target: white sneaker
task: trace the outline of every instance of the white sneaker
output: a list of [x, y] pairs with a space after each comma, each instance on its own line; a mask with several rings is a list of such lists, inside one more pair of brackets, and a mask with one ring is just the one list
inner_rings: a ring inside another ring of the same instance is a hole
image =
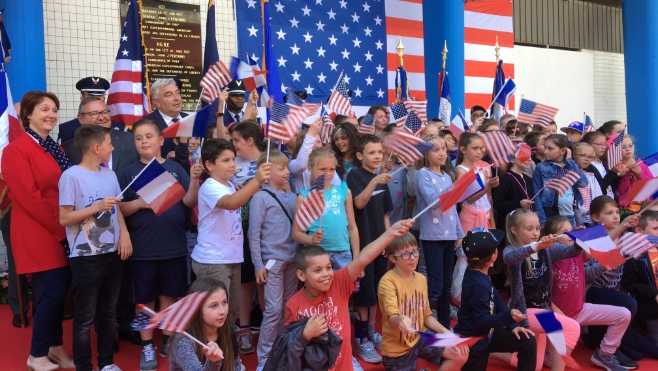
[[382, 357], [377, 353], [373, 344], [366, 339], [365, 338], [361, 344], [358, 338], [353, 346], [353, 352], [366, 362], [376, 364], [382, 362]]

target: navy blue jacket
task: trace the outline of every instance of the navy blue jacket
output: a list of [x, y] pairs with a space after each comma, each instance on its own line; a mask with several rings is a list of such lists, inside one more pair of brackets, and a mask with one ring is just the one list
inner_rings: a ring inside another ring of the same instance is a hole
[[[507, 307], [497, 291], [494, 287], [488, 275], [476, 270], [470, 269], [465, 270], [462, 286], [462, 301], [458, 313], [459, 320], [454, 329], [455, 334], [472, 337], [487, 336], [493, 328], [501, 328], [506, 327], [513, 328], [517, 326], [511, 315], [511, 311]], [[488, 347], [488, 340], [481, 340], [472, 347], [473, 350], [482, 350]]]
[[[155, 121], [162, 130], [166, 129], [168, 126], [164, 119], [157, 109], [148, 115], [144, 116], [142, 119], [150, 120]], [[166, 159], [169, 152], [175, 151], [176, 147], [173, 138], [166, 138], [161, 148], [161, 156]], [[181, 112], [181, 117], [186, 117], [188, 114]]]

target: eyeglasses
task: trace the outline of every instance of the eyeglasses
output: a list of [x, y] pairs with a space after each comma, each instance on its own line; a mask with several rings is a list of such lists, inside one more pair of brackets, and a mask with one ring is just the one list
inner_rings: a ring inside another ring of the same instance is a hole
[[96, 119], [101, 115], [106, 118], [109, 118], [110, 116], [110, 111], [108, 110], [104, 110], [102, 111], [98, 111], [84, 112], [81, 114], [87, 114], [92, 119]]
[[590, 144], [595, 145], [596, 145], [600, 147], [604, 147], [607, 145], [603, 142], [593, 142]]
[[593, 156], [589, 156], [585, 154], [575, 154], [578, 156], [582, 159], [587, 160], [593, 160], [597, 157]]
[[421, 248], [416, 248], [418, 249], [412, 250], [413, 251], [397, 254], [392, 254], [392, 256], [399, 257], [404, 260], [409, 260], [413, 257], [419, 257]]
[[630, 145], [622, 146], [622, 149], [625, 150], [630, 150], [634, 148], [634, 145], [632, 144]]

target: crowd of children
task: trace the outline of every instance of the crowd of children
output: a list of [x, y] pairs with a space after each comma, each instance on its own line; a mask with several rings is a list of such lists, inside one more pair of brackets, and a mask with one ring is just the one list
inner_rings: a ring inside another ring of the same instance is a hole
[[[419, 357], [445, 370], [485, 370], [490, 356], [522, 370], [540, 370], [545, 364], [557, 371], [565, 369], [564, 355], [554, 349], [534, 314], [552, 310], [562, 326], [568, 355], [581, 337], [594, 350], [591, 361], [606, 370], [619, 371], [638, 367], [635, 361], [645, 355], [658, 357], [658, 252], [652, 251], [608, 271], [564, 234], [572, 230], [601, 224], [614, 240], [628, 230], [658, 237], [658, 211], [649, 210], [638, 215], [641, 203], [617, 204], [637, 180], [654, 178], [645, 163], [635, 157], [631, 136], [624, 137], [620, 164], [606, 164], [606, 150], [624, 127], [620, 122], [605, 123], [600, 130], [583, 135], [584, 124], [573, 123], [560, 135], [554, 126], [532, 128], [507, 115], [504, 126], [481, 115], [485, 110], [477, 106], [471, 110], [475, 129], [456, 138], [439, 120], [430, 120], [421, 137], [434, 147], [414, 165], [405, 163], [381, 143], [393, 132], [386, 107], [374, 106], [375, 134], [360, 135], [352, 122], [337, 124], [327, 144], [320, 139], [321, 120], [314, 121], [282, 150], [267, 150], [263, 132], [256, 121], [244, 120], [229, 127], [228, 137], [213, 129], [209, 138], [186, 140], [189, 156], [184, 164], [160, 157], [164, 134], [155, 122], [141, 119], [132, 128], [140, 159], [117, 176], [104, 166], [113, 152], [108, 129], [85, 124], [75, 132], [75, 148], [84, 156], [81, 164], [65, 170], [59, 182], [60, 223], [67, 228], [70, 263], [76, 290], [72, 359], [79, 370], [91, 365], [90, 324], [95, 323], [101, 365], [112, 365], [116, 308], [123, 260], [129, 260], [133, 303], [162, 311], [190, 292], [209, 293], [185, 332], [207, 345], [199, 345], [183, 334], [163, 331], [162, 344], [155, 346], [152, 329], [141, 331], [140, 370], [157, 370], [157, 354], [169, 358], [170, 370], [244, 370], [239, 354], [258, 353], [258, 370], [299, 369], [308, 362], [333, 370], [361, 369], [354, 355], [369, 363], [382, 363], [385, 370], [416, 370]], [[181, 200], [159, 215], [129, 186], [153, 158], [184, 188]], [[503, 130], [516, 142], [525, 141], [532, 149], [532, 157], [524, 161], [513, 157], [508, 165], [493, 171], [481, 133]], [[437, 199], [473, 168], [484, 188], [443, 213]], [[294, 218], [314, 185], [323, 184], [324, 214], [305, 229]], [[426, 331], [482, 338], [474, 344], [442, 348], [423, 343], [418, 332]], [[454, 260], [459, 249], [469, 265], [460, 280], [462, 301], [451, 324], [451, 296]], [[581, 177], [563, 196], [544, 186], [566, 170], [575, 170]], [[264, 312], [256, 347], [250, 335], [258, 330], [250, 317], [255, 302]], [[507, 306], [499, 294], [506, 280], [510, 298]], [[415, 222], [408, 218], [429, 207]], [[379, 311], [382, 333], [376, 332]], [[497, 280], [488, 278], [492, 266]]]

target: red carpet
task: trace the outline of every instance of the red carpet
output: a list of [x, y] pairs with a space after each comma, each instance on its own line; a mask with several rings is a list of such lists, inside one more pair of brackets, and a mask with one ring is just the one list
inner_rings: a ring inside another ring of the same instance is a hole
[[[25, 329], [14, 328], [11, 324], [11, 312], [8, 305], [0, 305], [0, 370], [24, 370], [26, 366], [26, 360], [29, 354], [31, 334], [31, 317], [29, 327]], [[120, 342], [120, 351], [115, 356], [115, 363], [124, 371], [131, 371], [138, 370], [140, 347], [127, 342]], [[585, 370], [603, 370], [594, 366], [589, 359], [592, 353], [581, 341], [574, 352], [574, 357]], [[72, 346], [71, 333], [72, 321], [68, 320], [64, 322], [64, 345], [70, 354]], [[241, 357], [248, 371], [255, 371], [257, 364], [255, 353], [250, 355]], [[654, 367], [658, 367], [658, 361], [646, 358], [640, 361], [640, 369], [648, 371]], [[500, 371], [505, 370], [512, 370], [512, 368], [494, 360], [490, 360], [488, 370]], [[383, 366], [361, 363], [365, 371], [384, 371]], [[166, 358], [159, 358], [160, 371], [168, 370]], [[428, 363], [421, 361], [419, 367], [430, 367]], [[160, 335], [156, 334], [156, 345]], [[95, 340], [93, 346], [95, 351]]]

